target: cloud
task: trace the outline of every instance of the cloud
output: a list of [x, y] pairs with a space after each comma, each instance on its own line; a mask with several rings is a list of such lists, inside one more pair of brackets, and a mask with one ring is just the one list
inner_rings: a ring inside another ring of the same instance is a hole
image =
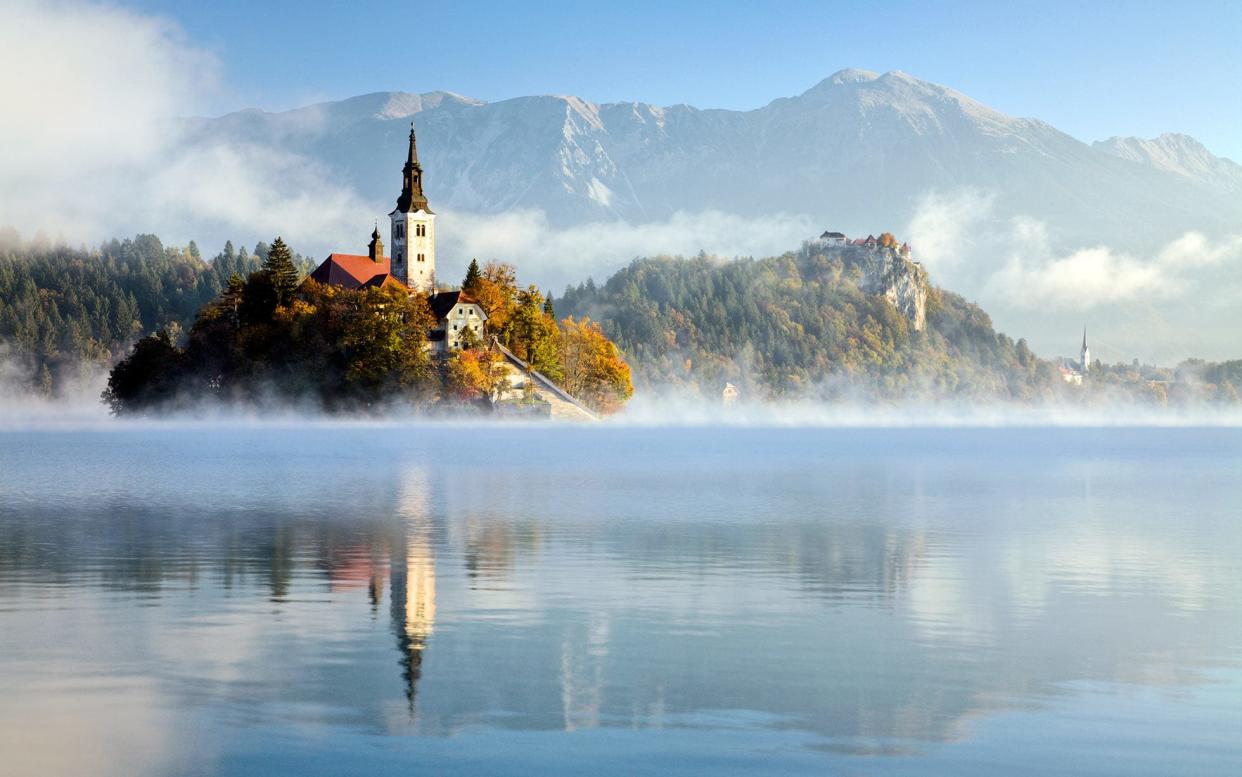
[[665, 221], [637, 224], [616, 221], [588, 223], [562, 229], [552, 228], [543, 212], [531, 210], [488, 215], [447, 212], [440, 217], [441, 266], [447, 257], [457, 257], [464, 264], [472, 257], [484, 260], [493, 258], [517, 263], [524, 277], [554, 288], [592, 275], [601, 280], [635, 257], [669, 254], [694, 255], [700, 251], [721, 256], [770, 256], [795, 248], [814, 233], [814, 223], [808, 217], [785, 215], [757, 217], [742, 217], [717, 211], [677, 212]]
[[992, 215], [995, 196], [973, 189], [963, 189], [952, 192], [929, 191], [921, 196], [907, 230], [912, 246], [917, 248], [919, 260], [934, 272], [946, 272], [960, 266], [975, 249], [977, 229]]
[[1242, 256], [1242, 236], [1213, 243], [1200, 233], [1189, 232], [1159, 249], [1154, 256], [1142, 258], [1104, 246], [1083, 248], [1064, 256], [1055, 256], [1049, 248], [1045, 229], [1026, 230], [1030, 240], [1015, 240], [1011, 246], [1007, 263], [986, 281], [985, 291], [1018, 307], [1033, 308], [1047, 307], [1085, 310], [1113, 304], [1182, 297], [1200, 285], [1193, 270], [1217, 265], [1227, 259]]
[[0, 7], [0, 102], [7, 120], [0, 123], [0, 147], [21, 152], [0, 154], [0, 212], [4, 220], [28, 234], [39, 229], [72, 242], [96, 240], [150, 230], [173, 242], [239, 231], [255, 240], [283, 232], [298, 244], [332, 243], [340, 234], [358, 231], [358, 215], [375, 209], [309, 159], [266, 146], [201, 140], [190, 135], [180, 118], [200, 111], [217, 88], [218, 64], [211, 54], [195, 47], [173, 23], [113, 6], [79, 2], [33, 2], [13, 0]]
[[1145, 256], [1104, 245], [1081, 247], [1066, 251], [1056, 250], [1051, 225], [1023, 215], [999, 215], [992, 195], [969, 189], [953, 192], [928, 192], [921, 197], [908, 228], [915, 256], [932, 270], [934, 280], [966, 293], [977, 291], [988, 307], [1083, 310], [1138, 301], [1183, 297], [1203, 283], [1202, 271], [1242, 257], [1242, 235], [1214, 241], [1199, 232], [1188, 232]]

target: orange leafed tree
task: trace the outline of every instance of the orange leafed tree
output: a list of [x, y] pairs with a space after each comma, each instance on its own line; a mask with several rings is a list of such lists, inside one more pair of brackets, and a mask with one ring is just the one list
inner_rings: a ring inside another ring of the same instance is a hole
[[571, 394], [578, 397], [599, 412], [609, 413], [617, 411], [633, 393], [630, 367], [621, 356], [617, 346], [606, 337], [598, 324], [585, 317], [579, 322], [570, 317], [562, 320], [562, 356], [564, 368], [563, 388]]

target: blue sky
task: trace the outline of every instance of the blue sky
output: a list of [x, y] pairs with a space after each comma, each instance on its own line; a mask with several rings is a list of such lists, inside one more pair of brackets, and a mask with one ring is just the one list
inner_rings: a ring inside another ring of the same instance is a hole
[[802, 91], [842, 67], [895, 70], [954, 87], [1006, 113], [1041, 118], [1084, 140], [1181, 130], [1199, 138], [1215, 152], [1242, 159], [1242, 2], [851, 2], [652, 2], [402, 3], [265, 0], [129, 0], [128, 6], [176, 20], [193, 44], [213, 51], [223, 64], [222, 89], [205, 108], [213, 113], [250, 106], [278, 109], [381, 90], [429, 91], [443, 88], [490, 101], [534, 93], [574, 94], [597, 101], [628, 100], [746, 109]]

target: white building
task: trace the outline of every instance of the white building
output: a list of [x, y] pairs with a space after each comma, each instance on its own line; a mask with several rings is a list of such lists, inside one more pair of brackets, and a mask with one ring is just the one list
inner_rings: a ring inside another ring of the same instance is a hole
[[484, 340], [484, 327], [487, 317], [482, 307], [474, 300], [462, 291], [440, 292], [429, 299], [429, 304], [436, 319], [436, 324], [429, 334], [429, 339], [434, 352], [443, 353], [462, 348], [462, 339], [467, 331], [473, 334], [475, 343], [482, 344]]
[[417, 156], [414, 126], [411, 121], [408, 157], [403, 169], [403, 188], [394, 211], [390, 213], [392, 254], [390, 274], [415, 291], [434, 292], [436, 263], [435, 242], [435, 215], [430, 209], [422, 188], [422, 169]]
[[819, 238], [819, 242], [831, 245], [845, 245], [848, 240], [847, 236], [840, 232], [834, 231], [824, 231]]

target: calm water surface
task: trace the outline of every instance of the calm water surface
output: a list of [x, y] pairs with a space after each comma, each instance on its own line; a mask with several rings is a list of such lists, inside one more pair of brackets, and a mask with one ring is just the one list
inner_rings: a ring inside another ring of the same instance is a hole
[[0, 432], [0, 775], [550, 774], [1242, 775], [1242, 429], [859, 430], [369, 427], [117, 427], [101, 431]]

